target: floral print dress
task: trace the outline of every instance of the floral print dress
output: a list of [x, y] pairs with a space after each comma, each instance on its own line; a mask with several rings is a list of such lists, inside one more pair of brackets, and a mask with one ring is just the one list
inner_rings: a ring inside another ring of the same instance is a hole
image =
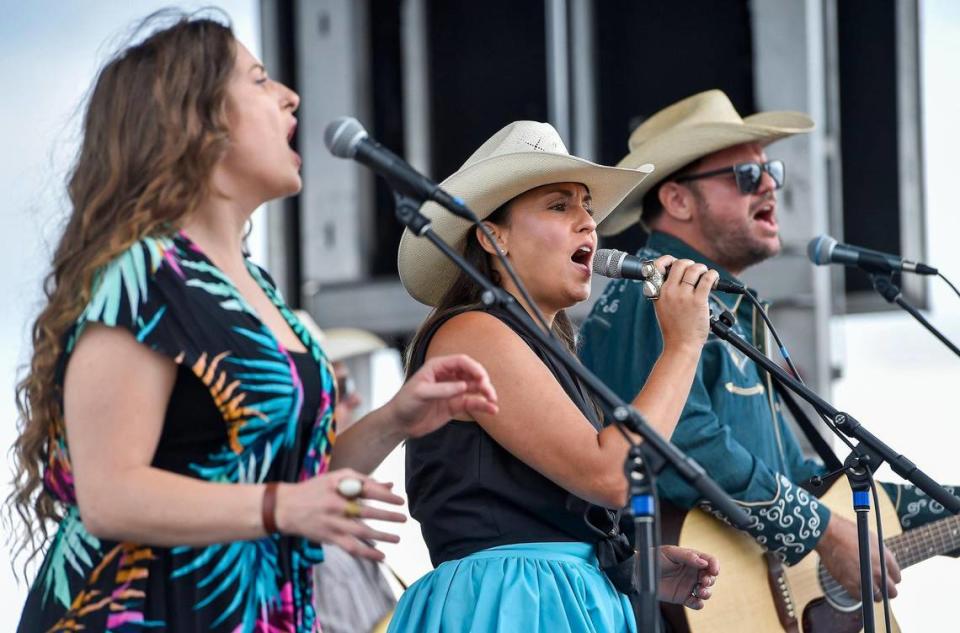
[[[248, 260], [247, 268], [306, 347], [316, 393], [306, 392], [294, 356], [277, 341], [230, 281], [182, 232], [169, 237], [146, 238], [130, 247], [97, 273], [91, 299], [67, 337], [59, 373], [61, 384], [69, 355], [87, 323], [127, 328], [137, 340], [177, 362], [178, 374], [153, 465], [198, 479], [228, 484], [302, 480], [327, 471], [335, 430], [332, 416], [336, 395], [332, 371], [321, 349], [287, 307], [268, 275]], [[311, 567], [322, 560], [321, 546], [298, 537], [274, 535], [255, 540], [230, 542], [202, 547], [158, 547], [147, 544], [101, 540], [87, 532], [78, 511], [67, 439], [61, 423], [49, 440], [43, 490], [65, 506], [65, 512], [29, 594], [19, 631], [110, 631], [116, 633], [148, 631], [299, 632], [319, 630], [313, 611]], [[186, 424], [169, 416], [183, 392], [184, 376], [194, 389], [207, 394], [209, 416]]]

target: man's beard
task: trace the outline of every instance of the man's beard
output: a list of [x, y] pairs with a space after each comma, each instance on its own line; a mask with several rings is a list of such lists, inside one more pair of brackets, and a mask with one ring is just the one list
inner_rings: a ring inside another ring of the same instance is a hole
[[710, 256], [719, 264], [731, 271], [740, 271], [757, 264], [778, 254], [781, 247], [781, 240], [778, 234], [776, 248], [753, 237], [750, 231], [750, 219], [734, 224], [717, 220], [707, 201], [698, 195], [698, 213], [704, 237], [712, 246], [714, 251]]

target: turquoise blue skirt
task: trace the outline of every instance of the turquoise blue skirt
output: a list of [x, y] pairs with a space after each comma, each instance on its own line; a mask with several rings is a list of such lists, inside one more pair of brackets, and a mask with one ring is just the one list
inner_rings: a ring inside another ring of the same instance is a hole
[[593, 546], [586, 543], [524, 543], [490, 548], [460, 559], [445, 562], [410, 586], [400, 598], [387, 633], [492, 633], [496, 632], [545, 633], [636, 633], [636, 624], [629, 600], [616, 590], [598, 566]]

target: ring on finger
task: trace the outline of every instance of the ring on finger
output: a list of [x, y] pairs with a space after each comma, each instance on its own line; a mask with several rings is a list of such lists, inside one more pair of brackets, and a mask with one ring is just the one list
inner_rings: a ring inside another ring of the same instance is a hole
[[362, 505], [356, 501], [352, 499], [347, 501], [344, 507], [343, 514], [346, 518], [351, 519], [360, 518], [362, 511]]
[[699, 587], [699, 583], [696, 583], [691, 591], [690, 596], [694, 599], [700, 599], [700, 597], [698, 594]]
[[697, 285], [696, 283], [683, 279], [681, 279], [681, 283], [687, 284], [693, 286], [691, 287], [696, 287]]
[[337, 484], [337, 492], [346, 499], [351, 500], [356, 498], [362, 493], [363, 483], [359, 478], [353, 477], [343, 477]]

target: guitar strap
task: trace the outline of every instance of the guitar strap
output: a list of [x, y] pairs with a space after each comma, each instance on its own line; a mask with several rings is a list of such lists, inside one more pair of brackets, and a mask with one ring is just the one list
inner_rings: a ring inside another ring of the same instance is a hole
[[813, 423], [807, 415], [801, 408], [792, 395], [779, 381], [773, 380], [774, 388], [781, 400], [787, 407], [796, 422], [823, 462], [828, 471], [833, 472], [841, 469], [842, 464], [832, 449], [815, 427]]
[[[831, 472], [840, 470], [842, 465], [833, 450], [816, 429], [813, 423], [797, 402], [789, 391], [770, 374], [758, 368], [762, 373], [767, 375], [768, 383], [779, 396], [781, 401], [786, 405], [794, 419], [823, 462], [827, 470]], [[758, 308], [754, 305], [753, 312], [753, 343], [762, 353], [769, 356], [768, 352], [770, 348], [769, 333], [766, 323], [757, 312]], [[762, 309], [766, 312], [769, 306], [768, 302], [761, 302]]]

